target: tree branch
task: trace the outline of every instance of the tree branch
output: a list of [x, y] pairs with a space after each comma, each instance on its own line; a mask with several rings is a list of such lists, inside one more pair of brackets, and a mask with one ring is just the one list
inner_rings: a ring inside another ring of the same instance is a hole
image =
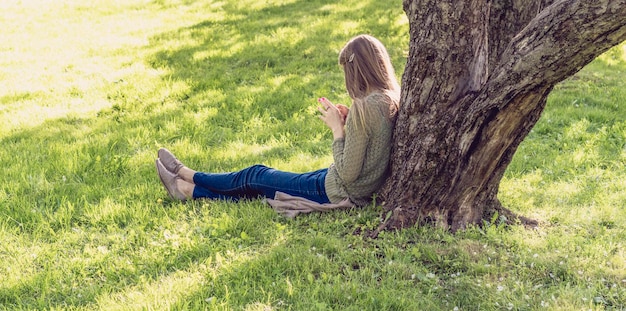
[[[517, 35], [513, 38], [511, 43], [503, 53], [502, 60], [497, 64], [488, 84], [488, 93], [498, 90], [516, 80], [518, 92], [527, 92], [539, 87], [552, 86], [575, 73], [602, 53], [626, 39], [626, 0], [557, 0], [539, 14]], [[507, 94], [512, 97], [517, 94]]]
[[556, 0], [492, 0], [490, 4], [489, 29], [489, 72], [491, 72], [500, 59], [501, 55], [508, 46], [512, 38], [517, 34], [535, 17], [546, 7]]

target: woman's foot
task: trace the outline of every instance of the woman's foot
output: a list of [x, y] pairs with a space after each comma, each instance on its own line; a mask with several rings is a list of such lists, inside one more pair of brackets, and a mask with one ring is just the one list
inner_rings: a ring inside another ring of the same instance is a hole
[[178, 189], [177, 181], [181, 179], [175, 174], [169, 171], [164, 165], [160, 159], [156, 159], [156, 166], [157, 172], [161, 181], [168, 193], [171, 198], [177, 200], [186, 201], [187, 197], [183, 192]]
[[170, 151], [164, 148], [162, 148], [158, 150], [158, 157], [160, 160], [163, 166], [170, 172], [174, 174], [178, 174], [181, 168], [185, 167]]

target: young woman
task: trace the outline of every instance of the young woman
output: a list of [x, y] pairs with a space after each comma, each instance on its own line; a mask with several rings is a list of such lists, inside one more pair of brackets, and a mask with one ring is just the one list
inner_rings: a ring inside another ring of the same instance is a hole
[[320, 205], [330, 205], [348, 202], [352, 205], [365, 205], [371, 201], [372, 194], [380, 188], [387, 176], [391, 145], [392, 131], [398, 109], [400, 89], [387, 51], [380, 41], [370, 35], [361, 35], [351, 39], [339, 53], [339, 64], [344, 70], [346, 88], [352, 100], [351, 108], [341, 105], [335, 105], [325, 98], [319, 98], [319, 107], [320, 117], [331, 130], [334, 138], [332, 146], [334, 163], [328, 168], [306, 173], [293, 173], [280, 171], [261, 165], [255, 165], [237, 172], [227, 173], [204, 173], [195, 171], [185, 166], [172, 154], [166, 149], [159, 149], [156, 164], [159, 177], [171, 197], [178, 200], [205, 198], [231, 200], [236, 201], [243, 198], [257, 198], [278, 199], [280, 194], [287, 194], [288, 198], [307, 203], [311, 206]]

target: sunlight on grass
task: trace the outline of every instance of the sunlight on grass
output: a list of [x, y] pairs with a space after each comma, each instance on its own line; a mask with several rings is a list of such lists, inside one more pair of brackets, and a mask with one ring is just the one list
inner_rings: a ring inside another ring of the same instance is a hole
[[261, 10], [266, 8], [277, 7], [283, 6], [296, 3], [296, 0], [267, 0], [263, 1], [251, 0], [243, 0], [233, 3], [229, 3], [234, 6], [238, 9], [244, 9], [248, 10], [255, 11]]
[[626, 45], [622, 44], [623, 45], [615, 47], [597, 58], [610, 66], [622, 65], [622, 66], [626, 65]]
[[[342, 35], [345, 36], [351, 33], [354, 33], [355, 30], [359, 28], [360, 24], [358, 22], [354, 21], [342, 21], [337, 23], [333, 29], [333, 35], [340, 36]], [[338, 46], [339, 49], [343, 46]]]
[[[174, 25], [179, 25], [182, 16], [187, 23], [192, 23], [203, 16], [190, 6], [183, 6], [175, 12], [158, 11], [154, 12], [145, 10], [145, 1], [92, 1], [88, 3], [81, 1], [66, 1], [60, 6], [51, 1], [3, 1], [4, 15], [11, 18], [0, 19], [0, 27], [4, 30], [1, 36], [3, 47], [0, 52], [0, 102], [3, 106], [0, 110], [1, 132], [6, 133], [14, 129], [38, 126], [47, 120], [69, 115], [89, 116], [113, 103], [105, 99], [108, 85], [127, 79], [129, 74], [143, 74], [151, 69], [133, 63], [133, 56], [123, 52], [147, 45], [149, 37]], [[27, 19], [20, 18], [28, 12]], [[98, 8], [104, 8], [104, 16]]]
[[263, 153], [271, 150], [277, 147], [282, 146], [277, 142], [268, 142], [262, 145], [258, 144], [247, 144], [243, 142], [239, 141], [240, 142], [233, 142], [229, 143], [225, 146], [222, 151], [214, 153], [217, 158], [229, 160], [229, 161], [236, 160], [243, 154], [248, 155], [259, 155]]
[[205, 275], [208, 269], [205, 265], [201, 265], [201, 268], [196, 268], [191, 271], [176, 271], [153, 282], [134, 287], [128, 288], [120, 292], [111, 294], [107, 293], [96, 299], [97, 303], [101, 309], [106, 310], [142, 309], [159, 310], [167, 310], [172, 308], [172, 306], [183, 301], [188, 293], [197, 291], [206, 281]]
[[301, 172], [306, 172], [328, 167], [333, 161], [332, 155], [321, 156], [314, 156], [310, 154], [306, 153], [298, 153], [284, 160], [279, 162], [271, 163], [269, 164], [279, 169], [288, 171]]
[[[223, 271], [228, 271], [236, 265], [244, 265], [251, 258], [251, 254], [243, 252], [236, 253], [230, 251], [222, 255], [219, 252], [197, 264], [195, 264], [184, 270], [177, 270], [156, 280], [146, 280], [146, 282], [134, 287], [130, 287], [122, 291], [111, 294], [107, 293], [97, 299], [99, 307], [106, 310], [131, 308], [132, 309], [170, 309], [176, 306], [187, 305], [188, 296], [198, 292], [213, 279], [218, 278]], [[202, 302], [205, 307], [217, 305], [218, 301], [229, 297], [222, 297], [206, 296]], [[176, 239], [177, 236], [168, 235], [167, 239]]]
[[34, 263], [39, 255], [43, 250], [39, 245], [35, 245], [23, 237], [8, 233], [4, 230], [0, 230], [0, 237], [3, 241], [0, 254], [0, 261], [3, 263], [0, 267], [0, 273], [3, 277], [3, 282], [0, 283], [0, 288], [10, 289], [12, 287], [17, 286], [20, 282], [33, 276], [37, 273], [37, 269]]

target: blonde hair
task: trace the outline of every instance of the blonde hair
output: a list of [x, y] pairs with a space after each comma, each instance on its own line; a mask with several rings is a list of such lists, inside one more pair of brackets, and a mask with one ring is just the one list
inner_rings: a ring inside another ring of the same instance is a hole
[[365, 109], [364, 105], [365, 103], [364, 99], [373, 92], [379, 92], [386, 96], [390, 105], [388, 117], [393, 117], [398, 110], [400, 90], [388, 52], [382, 43], [377, 39], [369, 35], [360, 35], [351, 39], [343, 48], [339, 54], [339, 65], [343, 66], [346, 88], [349, 95], [352, 99], [353, 103], [351, 108], [352, 120], [358, 120], [361, 126], [366, 130], [366, 134], [369, 129], [365, 120], [370, 119], [370, 113], [371, 109]]

